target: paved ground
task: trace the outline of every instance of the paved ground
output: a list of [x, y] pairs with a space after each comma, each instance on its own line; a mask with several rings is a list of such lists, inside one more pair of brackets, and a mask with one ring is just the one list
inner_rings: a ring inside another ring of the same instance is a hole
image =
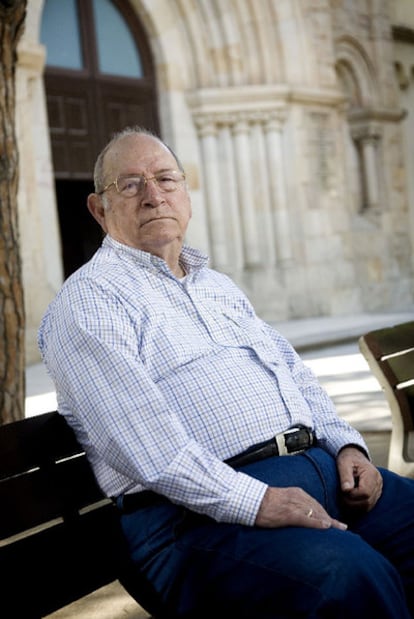
[[[360, 335], [372, 329], [395, 324], [414, 319], [414, 312], [401, 314], [381, 315], [366, 315], [329, 319], [314, 319], [281, 323], [276, 326], [293, 344], [300, 352], [304, 360], [313, 370], [337, 406], [338, 413], [363, 433], [374, 461], [377, 465], [386, 466], [391, 422], [388, 406], [375, 378], [371, 374], [367, 364], [359, 352], [357, 340]], [[118, 583], [112, 584], [51, 615], [46, 619], [144, 619], [149, 617], [124, 591]], [[27, 385], [26, 416], [56, 409], [56, 401], [52, 383], [47, 376], [41, 364], [27, 368]]]

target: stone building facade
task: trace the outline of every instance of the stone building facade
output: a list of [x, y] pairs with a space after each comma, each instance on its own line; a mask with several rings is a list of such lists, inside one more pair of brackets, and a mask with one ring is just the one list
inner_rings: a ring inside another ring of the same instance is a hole
[[[160, 134], [179, 155], [187, 174], [194, 210], [187, 241], [210, 254], [212, 266], [230, 274], [244, 289], [262, 317], [273, 322], [300, 317], [405, 310], [414, 305], [414, 4], [409, 0], [122, 0], [140, 21], [150, 49], [155, 74]], [[43, 312], [63, 281], [62, 237], [58, 219], [45, 84], [46, 51], [40, 37], [44, 0], [28, 0], [26, 30], [20, 45], [17, 78], [17, 124], [20, 159], [19, 213], [27, 321], [27, 363], [37, 360], [36, 331]]]

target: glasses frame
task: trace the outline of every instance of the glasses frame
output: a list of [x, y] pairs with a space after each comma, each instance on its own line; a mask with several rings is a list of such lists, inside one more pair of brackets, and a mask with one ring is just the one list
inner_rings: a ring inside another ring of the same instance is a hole
[[[110, 187], [114, 185], [118, 194], [122, 195], [120, 190], [118, 184], [119, 179], [124, 178], [141, 178], [144, 182], [144, 191], [149, 181], [154, 181], [157, 187], [157, 189], [163, 193], [171, 193], [175, 191], [179, 188], [179, 184], [185, 180], [186, 176], [184, 172], [180, 170], [169, 170], [175, 174], [179, 174], [181, 177], [177, 182], [177, 186], [172, 189], [167, 190], [160, 188], [157, 178], [166, 172], [160, 172], [154, 176], [148, 177], [139, 174], [135, 175], [120, 175], [114, 180], [105, 186], [101, 191], [97, 192], [97, 195], [101, 195], [107, 191]], [[127, 199], [135, 197], [138, 195], [138, 191], [135, 195], [126, 197], [127, 196], [122, 196]]]

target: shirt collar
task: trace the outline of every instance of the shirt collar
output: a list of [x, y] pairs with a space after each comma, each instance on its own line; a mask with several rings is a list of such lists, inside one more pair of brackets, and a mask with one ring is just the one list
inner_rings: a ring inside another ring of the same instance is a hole
[[[128, 256], [143, 266], [150, 267], [157, 267], [161, 270], [170, 270], [164, 260], [154, 255], [144, 251], [119, 242], [114, 239], [110, 236], [106, 235], [101, 246], [112, 248], [119, 254]], [[183, 245], [180, 257], [180, 261], [187, 274], [198, 271], [207, 265], [209, 257], [198, 250], [187, 245]]]

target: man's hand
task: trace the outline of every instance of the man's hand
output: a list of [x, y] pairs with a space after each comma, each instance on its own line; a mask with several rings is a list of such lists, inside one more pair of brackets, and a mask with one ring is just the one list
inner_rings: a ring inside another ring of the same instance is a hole
[[347, 507], [364, 511], [369, 511], [374, 507], [381, 495], [383, 483], [382, 477], [377, 469], [360, 450], [354, 447], [345, 447], [339, 453], [337, 459], [337, 464], [340, 480], [343, 499]]
[[273, 528], [291, 526], [298, 526], [312, 528], [326, 529], [332, 527], [339, 528], [345, 530], [348, 526], [332, 518], [319, 503], [302, 489], [295, 487], [283, 488], [269, 487], [265, 494], [259, 509], [255, 522], [256, 526], [262, 527]]

